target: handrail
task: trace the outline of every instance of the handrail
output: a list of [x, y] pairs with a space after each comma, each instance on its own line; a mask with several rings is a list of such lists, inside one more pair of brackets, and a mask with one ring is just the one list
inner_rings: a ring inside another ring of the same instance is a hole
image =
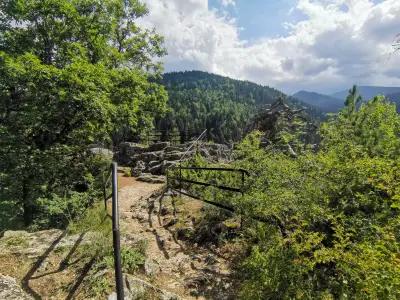
[[232, 168], [213, 167], [186, 167], [174, 166], [170, 166], [169, 169], [173, 169], [192, 170], [204, 170], [219, 171], [238, 172], [242, 172], [246, 174], [248, 176], [250, 176], [250, 174], [247, 170], [239, 168], [240, 169]]
[[[167, 184], [170, 189], [177, 192], [181, 194], [214, 206], [223, 209], [232, 213], [238, 213], [238, 211], [233, 207], [220, 203], [201, 198], [186, 191], [182, 191], [182, 182], [186, 182], [203, 186], [213, 186], [223, 190], [226, 190], [236, 192], [241, 192], [244, 196], [244, 175], [250, 176], [250, 174], [247, 170], [241, 169], [226, 168], [210, 167], [189, 167], [171, 166], [171, 169], [180, 169], [180, 177], [171, 177], [167, 175]], [[182, 178], [181, 170], [208, 170], [225, 171], [234, 172], [234, 171], [242, 173], [242, 189], [220, 186], [210, 183], [199, 182], [186, 179]], [[274, 215], [265, 216], [253, 215], [248, 215], [246, 216], [254, 220], [263, 223], [278, 226], [283, 236], [286, 236], [286, 233], [280, 219]], [[169, 185], [170, 179], [177, 180], [179, 181], [179, 189]], [[242, 214], [242, 210], [239, 213]]]
[[196, 181], [188, 179], [174, 177], [170, 177], [170, 179], [175, 180], [186, 183], [190, 183], [207, 187], [215, 187], [219, 189], [227, 191], [238, 192], [242, 193], [242, 189], [239, 188], [229, 187], [221, 185], [217, 185], [212, 183], [208, 183], [204, 182]]
[[112, 198], [112, 216], [111, 214], [112, 222], [113, 242], [114, 262], [115, 276], [117, 299], [120, 300], [124, 300], [123, 279], [121, 261], [120, 235], [119, 224], [119, 216], [118, 193], [118, 171], [117, 173], [118, 166], [116, 162], [112, 162], [107, 180], [105, 180], [103, 175], [103, 188], [105, 208], [107, 211], [107, 200], [111, 197], [106, 195], [106, 190], [111, 178], [112, 190], [111, 196]]

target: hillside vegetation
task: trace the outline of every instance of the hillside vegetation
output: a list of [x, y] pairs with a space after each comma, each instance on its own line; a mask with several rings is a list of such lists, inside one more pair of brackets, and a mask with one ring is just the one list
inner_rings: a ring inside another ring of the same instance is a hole
[[300, 91], [294, 94], [293, 93], [293, 97], [298, 99], [304, 102], [314, 106], [318, 108], [322, 111], [326, 113], [336, 113], [341, 109], [343, 108], [344, 104], [344, 100], [326, 95], [313, 92], [304, 91]]
[[[400, 244], [400, 115], [396, 113], [395, 106], [380, 96], [356, 108], [356, 98], [349, 95], [345, 109], [320, 127], [322, 140], [318, 151], [304, 151], [295, 158], [274, 149], [274, 144], [264, 148], [260, 145], [261, 132], [255, 132], [247, 136], [236, 150], [236, 161], [231, 165], [249, 170], [251, 174], [246, 183], [247, 189], [244, 196], [229, 194], [225, 192], [201, 188], [192, 191], [207, 199], [215, 199], [225, 205], [233, 207], [244, 216], [246, 226], [240, 239], [245, 242], [247, 251], [238, 270], [242, 279], [241, 298], [247, 299], [398, 299], [400, 295], [400, 266], [399, 262]], [[220, 183], [240, 184], [240, 179], [218, 174], [201, 174], [189, 171], [184, 175], [201, 181], [213, 179]], [[226, 216], [221, 213], [220, 220], [226, 220]]]
[[[168, 92], [170, 110], [164, 118], [158, 119], [156, 125], [157, 129], [168, 130], [178, 132], [182, 137], [182, 141], [186, 137], [198, 136], [204, 129], [208, 129], [208, 138], [217, 142], [226, 143], [239, 140], [243, 137], [251, 123], [251, 121], [260, 110], [273, 103], [280, 97], [287, 98], [283, 93], [275, 89], [246, 81], [235, 80], [230, 78], [198, 71], [188, 71], [164, 74], [162, 82]], [[320, 118], [322, 115], [320, 111], [312, 106], [288, 96], [287, 103], [296, 108], [304, 107], [310, 118]]]

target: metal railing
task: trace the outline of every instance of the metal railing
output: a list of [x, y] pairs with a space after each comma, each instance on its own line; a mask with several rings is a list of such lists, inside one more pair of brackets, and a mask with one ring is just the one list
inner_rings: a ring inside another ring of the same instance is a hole
[[[167, 189], [170, 189], [178, 193], [214, 206], [236, 214], [244, 215], [243, 212], [232, 206], [205, 199], [201, 197], [182, 190], [182, 183], [186, 183], [208, 187], [214, 187], [226, 191], [240, 193], [244, 195], [246, 191], [245, 180], [246, 182], [246, 176], [250, 176], [250, 174], [247, 170], [230, 168], [206, 167], [192, 167], [172, 166], [167, 169]], [[241, 187], [235, 187], [220, 185], [213, 182], [203, 182], [189, 179], [182, 177], [182, 170], [195, 170], [199, 171], [203, 170], [207, 171], [230, 172], [237, 172], [241, 173]], [[262, 216], [258, 215], [250, 215], [246, 214], [245, 216], [255, 221], [276, 226], [281, 232], [282, 236], [288, 236], [282, 222], [277, 216], [273, 215]], [[169, 171], [174, 169], [179, 171], [178, 177], [174, 176], [170, 176]], [[243, 219], [241, 219], [241, 228], [242, 224]], [[173, 184], [177, 181], [177, 185]]]
[[[190, 167], [176, 166], [172, 166], [168, 168], [166, 173], [167, 177], [167, 188], [171, 189], [181, 194], [201, 201], [223, 209], [227, 210], [231, 212], [235, 212], [235, 209], [233, 207], [220, 203], [202, 198], [198, 196], [182, 190], [183, 185], [181, 184], [186, 183], [207, 187], [214, 187], [221, 190], [226, 191], [244, 194], [245, 192], [245, 177], [250, 175], [248, 171], [243, 169], [226, 168], [214, 167]], [[241, 186], [239, 187], [222, 185], [214, 182], [207, 182], [194, 180], [182, 177], [182, 170], [207, 171], [227, 172], [232, 173], [241, 173]], [[179, 172], [178, 176], [171, 176], [170, 171], [172, 170], [178, 170]], [[176, 181], [177, 185], [174, 184]]]
[[[103, 175], [103, 190], [105, 210], [107, 211], [107, 203], [108, 199], [112, 198], [112, 212], [111, 216], [112, 220], [113, 244], [114, 262], [115, 276], [116, 288], [117, 300], [124, 300], [123, 275], [122, 276], [121, 253], [120, 241], [119, 218], [118, 193], [118, 174], [117, 170], [118, 166], [116, 162], [113, 162], [110, 167], [108, 173], [107, 180]], [[107, 196], [107, 187], [111, 184], [112, 191], [110, 195]]]

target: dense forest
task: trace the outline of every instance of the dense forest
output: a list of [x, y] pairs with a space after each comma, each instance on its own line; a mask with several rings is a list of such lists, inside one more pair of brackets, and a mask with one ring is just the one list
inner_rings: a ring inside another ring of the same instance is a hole
[[246, 81], [241, 81], [204, 72], [196, 71], [189, 71], [185, 72], [177, 72], [164, 74], [162, 82], [168, 92], [170, 109], [165, 117], [158, 119], [156, 123], [156, 129], [179, 132], [183, 140], [200, 134], [204, 129], [208, 129], [208, 138], [217, 142], [228, 143], [240, 140], [248, 130], [251, 121], [261, 109], [266, 108], [280, 98], [286, 98], [286, 102], [295, 108], [304, 108], [310, 118], [319, 119], [323, 116], [321, 111], [312, 106], [302, 102], [294, 98], [288, 97], [278, 90]]

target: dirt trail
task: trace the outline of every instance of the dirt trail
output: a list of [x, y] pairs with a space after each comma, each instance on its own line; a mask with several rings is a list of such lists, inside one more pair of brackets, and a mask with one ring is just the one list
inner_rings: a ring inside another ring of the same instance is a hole
[[[184, 299], [234, 299], [228, 291], [232, 290], [232, 282], [227, 261], [215, 251], [209, 252], [213, 249], [206, 249], [189, 244], [177, 239], [176, 229], [188, 227], [194, 219], [193, 214], [202, 208], [201, 202], [191, 200], [181, 203], [174, 217], [171, 202], [171, 197], [159, 195], [164, 188], [162, 184], [154, 184], [137, 181], [133, 178], [120, 177], [119, 201], [120, 209], [122, 237], [126, 236], [138, 240], [146, 240], [148, 245], [146, 253], [147, 259], [150, 263], [150, 274], [153, 268], [155, 274], [144, 275], [143, 279], [148, 280], [161, 289], [174, 293]], [[160, 208], [160, 197], [162, 204]]]

